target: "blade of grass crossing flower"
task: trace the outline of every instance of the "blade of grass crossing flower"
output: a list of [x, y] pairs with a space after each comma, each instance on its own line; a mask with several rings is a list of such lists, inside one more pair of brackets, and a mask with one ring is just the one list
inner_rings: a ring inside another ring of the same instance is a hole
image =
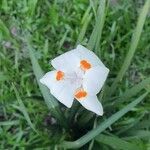
[[58, 103], [53, 96], [52, 96], [47, 88], [39, 82], [39, 80], [44, 74], [35, 56], [32, 48], [29, 43], [30, 42], [27, 42], [27, 46], [29, 51], [29, 55], [32, 63], [32, 67], [38, 83], [40, 89], [45, 101], [53, 116], [57, 118], [60, 124], [62, 124], [64, 127], [68, 128], [67, 125], [67, 121], [66, 123], [65, 118], [62, 112], [61, 111]]
[[141, 12], [139, 17], [138, 20], [137, 25], [133, 34], [130, 47], [125, 59], [123, 64], [116, 78], [111, 86], [109, 93], [109, 96], [111, 96], [115, 91], [117, 87], [117, 83], [122, 80], [123, 77], [128, 68], [131, 63], [131, 61], [137, 48], [141, 35], [146, 17], [149, 11], [150, 5], [150, 0], [147, 0], [144, 5]]
[[97, 136], [103, 131], [119, 119], [128, 112], [139, 103], [147, 96], [148, 92], [145, 93], [138, 98], [136, 99], [125, 107], [113, 115], [105, 121], [99, 125], [94, 129], [89, 132], [77, 140], [72, 142], [66, 141], [61, 144], [62, 147], [67, 148], [78, 148], [82, 146]]
[[97, 16], [95, 25], [92, 33], [89, 40], [88, 44], [88, 48], [92, 50], [94, 49], [96, 53], [97, 53], [97, 52], [99, 45], [99, 44], [101, 37], [103, 27], [105, 18], [105, 10], [106, 0], [101, 0], [99, 4], [99, 6], [97, 12]]
[[114, 136], [110, 136], [102, 134], [98, 136], [97, 136], [95, 140], [100, 143], [106, 144], [107, 145], [113, 148], [113, 149], [126, 150], [132, 150], [136, 149], [137, 150], [141, 150], [141, 148], [138, 148], [140, 147], [136, 145], [138, 144], [134, 144], [126, 141], [120, 138]]
[[17, 90], [15, 86], [14, 85], [13, 83], [12, 85], [15, 92], [16, 97], [20, 106], [20, 112], [21, 110], [27, 122], [32, 129], [37, 133], [38, 133], [31, 121], [31, 120], [25, 106], [21, 99]]

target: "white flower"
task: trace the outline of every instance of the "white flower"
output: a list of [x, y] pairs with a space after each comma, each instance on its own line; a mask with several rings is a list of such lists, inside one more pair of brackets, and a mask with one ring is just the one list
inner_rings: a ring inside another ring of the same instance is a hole
[[45, 85], [50, 89], [50, 93], [66, 106], [70, 108], [72, 105], [74, 98], [80, 102], [85, 108], [99, 115], [103, 115], [103, 108], [96, 95], [101, 89], [107, 77], [109, 70], [110, 69], [106, 68], [99, 58], [91, 51], [87, 49], [81, 45], [78, 45], [77, 48], [63, 54], [57, 57], [51, 61], [52, 66], [56, 69], [56, 70], [46, 73], [40, 80], [41, 83]]

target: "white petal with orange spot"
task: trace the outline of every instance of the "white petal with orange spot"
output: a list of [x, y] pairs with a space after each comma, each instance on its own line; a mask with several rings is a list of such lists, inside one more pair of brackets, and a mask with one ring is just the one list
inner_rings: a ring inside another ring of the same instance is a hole
[[[62, 103], [66, 106], [70, 108], [73, 102], [75, 89], [76, 88], [74, 84], [73, 86], [70, 82], [67, 81], [69, 80], [64, 80], [60, 77], [63, 77], [62, 74], [57, 73], [60, 71], [52, 71], [47, 73], [40, 79], [40, 82], [45, 85], [49, 88], [52, 95], [56, 98]], [[59, 79], [61, 80], [58, 80]]]
[[47, 72], [40, 80], [41, 83], [45, 85], [50, 89], [53, 85], [53, 83], [54, 85], [56, 81], [55, 76], [57, 72], [58, 71], [49, 71], [51, 72]]
[[97, 57], [93, 51], [89, 50], [83, 46], [82, 45], [78, 45], [76, 49], [76, 55], [81, 59], [79, 60], [84, 60], [88, 61], [91, 65], [91, 67], [98, 66], [98, 65], [103, 66], [104, 66], [104, 65], [101, 60]]
[[69, 108], [71, 107], [73, 102], [74, 98], [75, 87], [71, 85], [68, 81], [62, 81], [64, 80], [57, 82], [56, 82], [50, 90], [51, 94], [62, 103]]
[[70, 51], [65, 53], [57, 57], [51, 61], [52, 66], [57, 70], [61, 70], [67, 72], [69, 71], [70, 72], [79, 66], [79, 62], [80, 62], [79, 58], [76, 54], [76, 50], [72, 50]]
[[78, 100], [81, 104], [83, 106], [87, 109], [97, 114], [97, 115], [101, 115], [102, 117], [103, 113], [103, 108], [96, 95], [92, 96], [90, 94], [89, 96], [87, 92], [87, 96], [84, 98], [80, 100], [81, 99]]
[[83, 83], [83, 88], [89, 93], [93, 95], [93, 94], [97, 94], [101, 89], [108, 75], [109, 71], [110, 70], [105, 67], [99, 66], [98, 66], [91, 68], [92, 69], [86, 71], [84, 76]]

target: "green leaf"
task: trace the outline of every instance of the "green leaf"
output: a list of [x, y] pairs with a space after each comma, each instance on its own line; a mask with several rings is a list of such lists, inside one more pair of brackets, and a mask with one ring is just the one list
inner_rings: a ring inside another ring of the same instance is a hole
[[92, 18], [92, 13], [90, 13], [91, 7], [89, 6], [84, 15], [81, 22], [83, 24], [79, 35], [77, 40], [77, 44], [82, 42], [84, 38], [87, 28]]
[[51, 5], [49, 10], [50, 22], [51, 25], [58, 25], [59, 16], [58, 12], [58, 8], [56, 4], [52, 4], [54, 5]]
[[9, 79], [8, 75], [6, 75], [2, 72], [0, 72], [0, 82], [3, 82], [9, 80]]
[[132, 143], [126, 141], [122, 139], [115, 136], [110, 136], [102, 134], [98, 136], [95, 138], [96, 141], [107, 145], [111, 147], [116, 150], [132, 150], [137, 149], [135, 150], [140, 150], [140, 148], [136, 145]]
[[149, 84], [150, 86], [150, 78], [148, 78], [142, 81], [138, 84], [129, 89], [126, 90], [123, 95], [120, 96], [122, 97], [120, 97], [114, 102], [118, 104], [117, 105], [121, 103], [126, 102], [131, 99], [128, 99], [134, 96], [138, 94], [136, 93], [138, 93], [143, 89], [145, 89]]
[[6, 12], [8, 12], [9, 8], [8, 5], [8, 1], [6, 0], [2, 0], [1, 3], [1, 9], [5, 11]]
[[147, 0], [145, 3], [145, 4], [142, 9], [142, 10], [138, 19], [137, 25], [133, 34], [130, 47], [125, 59], [123, 64], [116, 78], [111, 86], [109, 93], [109, 97], [114, 93], [117, 87], [118, 82], [121, 81], [124, 75], [131, 63], [133, 57], [137, 48], [141, 35], [143, 28], [146, 18], [147, 15], [149, 11], [150, 5], [150, 0]]
[[106, 0], [101, 0], [99, 4], [98, 10], [97, 13], [96, 23], [94, 27], [93, 31], [90, 37], [88, 44], [88, 48], [92, 50], [93, 50], [93, 48], [98, 55], [99, 46], [101, 38], [103, 26], [104, 26], [105, 16], [106, 15], [105, 10]]
[[69, 29], [67, 29], [62, 38], [59, 42], [58, 50], [60, 50], [64, 43], [66, 39], [67, 35], [69, 31]]
[[1, 19], [0, 20], [0, 31], [2, 35], [3, 38], [6, 38], [11, 39], [11, 38], [9, 30]]
[[31, 46], [28, 40], [27, 42], [27, 46], [29, 53], [29, 54], [31, 61], [33, 70], [36, 77], [37, 81], [38, 84], [40, 89], [45, 101], [53, 116], [57, 118], [60, 123], [61, 124], [65, 127], [68, 128], [67, 121], [66, 121], [64, 116], [60, 109], [59, 105], [55, 98], [50, 94], [50, 92], [47, 87], [46, 87], [39, 82], [40, 79], [44, 74], [34, 54], [33, 48]]
[[19, 107], [20, 112], [21, 111], [25, 118], [30, 127], [37, 133], [38, 133], [31, 121], [31, 120], [25, 106], [21, 98], [20, 97], [18, 92], [15, 86], [14, 85], [13, 83], [12, 85], [16, 95], [16, 97], [20, 106]]
[[127, 140], [139, 138], [142, 139], [146, 139], [150, 138], [150, 131], [146, 130], [133, 130], [128, 133], [128, 137], [125, 137], [123, 138]]
[[29, 11], [28, 9], [29, 16], [33, 16], [35, 13], [35, 11], [38, 0], [28, 0], [28, 5]]
[[0, 121], [0, 126], [9, 126], [18, 125], [19, 124], [19, 120], [14, 120], [12, 121]]
[[147, 96], [148, 92], [146, 92], [146, 93], [142, 95], [138, 98], [136, 99], [125, 107], [113, 115], [105, 121], [99, 125], [94, 129], [83, 136], [77, 140], [72, 142], [67, 141], [63, 142], [60, 146], [66, 148], [78, 148], [82, 146], [97, 136], [103, 131], [110, 126], [124, 115], [128, 112], [140, 102]]

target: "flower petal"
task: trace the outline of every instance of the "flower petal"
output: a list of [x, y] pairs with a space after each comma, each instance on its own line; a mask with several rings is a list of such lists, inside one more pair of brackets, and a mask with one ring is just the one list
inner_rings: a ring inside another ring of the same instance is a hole
[[72, 50], [70, 51], [65, 53], [57, 57], [51, 61], [52, 66], [57, 70], [61, 70], [65, 72], [72, 71], [78, 66], [80, 61], [76, 53], [76, 50]]
[[84, 90], [93, 95], [97, 94], [101, 89], [107, 77], [109, 70], [108, 68], [100, 66], [95, 66], [97, 67], [94, 67], [86, 71], [84, 77], [83, 82], [83, 86]]
[[41, 83], [45, 85], [50, 89], [51, 89], [51, 88], [56, 81], [55, 76], [57, 71], [49, 71], [51, 72], [47, 72], [40, 80]]
[[52, 95], [62, 103], [66, 106], [70, 108], [73, 102], [75, 89], [76, 88], [75, 86], [77, 85], [71, 85], [71, 83], [67, 80], [63, 80], [57, 81], [56, 79], [56, 75], [57, 71], [51, 71], [47, 73], [40, 79], [40, 82], [45, 85], [49, 88]]
[[73, 102], [74, 98], [75, 87], [72, 85], [67, 81], [59, 81], [55, 83], [50, 90], [51, 94], [62, 103], [69, 108], [71, 107]]
[[80, 57], [80, 60], [86, 60], [92, 64], [92, 66], [98, 66], [96, 65], [104, 66], [104, 65], [100, 59], [95, 55], [95, 53], [90, 50], [89, 50], [83, 46], [82, 45], [78, 45], [76, 49], [76, 54], [77, 52], [78, 57]]
[[78, 100], [81, 104], [83, 106], [87, 109], [97, 114], [98, 115], [102, 116], [103, 114], [103, 108], [96, 95], [92, 96], [88, 95], [90, 96], [88, 96], [81, 100]]
[[52, 66], [57, 70], [61, 70], [65, 72], [68, 71], [74, 71], [75, 68], [80, 67], [80, 61], [84, 60], [88, 62], [93, 66], [98, 66], [96, 65], [104, 66], [104, 65], [98, 57], [90, 50], [89, 50], [83, 46], [82, 45], [78, 45], [77, 48], [67, 52], [57, 57], [51, 61]]

